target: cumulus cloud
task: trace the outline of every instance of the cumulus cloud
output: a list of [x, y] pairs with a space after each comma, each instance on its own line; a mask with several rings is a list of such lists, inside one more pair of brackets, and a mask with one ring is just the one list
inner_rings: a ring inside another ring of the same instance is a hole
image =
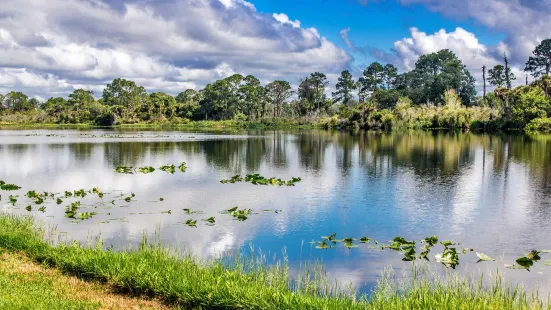
[[5, 0], [0, 2], [0, 76], [3, 81], [1, 91], [26, 89], [32, 95], [46, 96], [67, 92], [79, 87], [101, 91], [104, 85], [116, 77], [133, 79], [145, 86], [149, 91], [164, 91], [176, 93], [187, 88], [199, 88], [212, 81], [237, 72], [256, 75], [263, 81], [282, 78], [292, 81], [315, 71], [336, 72], [351, 61], [350, 55], [319, 34], [315, 28], [302, 29], [298, 20], [292, 20], [285, 14], [266, 14], [258, 12], [252, 4], [242, 0], [123, 1], [105, 0]]
[[548, 18], [551, 11], [551, 0], [465, 0], [461, 1], [451, 0], [399, 0], [404, 4], [420, 4], [424, 5], [430, 9], [448, 16], [465, 19], [472, 19], [489, 28], [501, 31], [505, 33], [506, 37], [500, 46], [508, 50], [511, 61], [519, 66], [523, 66], [537, 44], [538, 44], [544, 39], [551, 37], [551, 19]]
[[[482, 44], [474, 34], [460, 27], [454, 30], [449, 32], [443, 29], [431, 34], [427, 34], [414, 27], [410, 29], [410, 37], [404, 38], [395, 42], [392, 49], [385, 51], [377, 48], [365, 49], [368, 55], [384, 63], [392, 63], [405, 72], [414, 68], [416, 62], [420, 56], [431, 53], [437, 52], [443, 49], [448, 49], [455, 53], [463, 62], [477, 81], [477, 88], [482, 91], [482, 67], [485, 65], [488, 69], [498, 64], [503, 64], [503, 52], [508, 52], [506, 44], [501, 44], [495, 47], [489, 47]], [[511, 69], [517, 78], [515, 85], [523, 84], [525, 75], [521, 66], [517, 64], [513, 64]], [[359, 50], [356, 46], [355, 50]]]
[[300, 22], [299, 20], [291, 21], [287, 15], [283, 13], [277, 14], [279, 13], [274, 13], [273, 16], [276, 20], [284, 24], [287, 23], [291, 25], [296, 28], [300, 28], [301, 23]]

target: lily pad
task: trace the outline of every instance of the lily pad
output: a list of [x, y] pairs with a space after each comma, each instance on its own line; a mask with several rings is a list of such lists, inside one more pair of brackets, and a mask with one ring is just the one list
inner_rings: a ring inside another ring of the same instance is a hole
[[478, 264], [478, 262], [487, 261], [494, 261], [496, 260], [492, 258], [485, 254], [480, 252], [476, 252], [476, 254], [479, 259], [477, 262]]

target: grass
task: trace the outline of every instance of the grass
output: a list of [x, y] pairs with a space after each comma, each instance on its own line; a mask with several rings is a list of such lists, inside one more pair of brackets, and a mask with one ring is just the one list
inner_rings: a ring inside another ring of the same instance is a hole
[[168, 309], [168, 307], [157, 301], [147, 300], [140, 298], [134, 298], [117, 294], [111, 291], [109, 287], [104, 284], [86, 282], [75, 277], [64, 275], [60, 271], [42, 266], [32, 261], [24, 255], [19, 253], [2, 253], [0, 257], [0, 309], [120, 309]]
[[52, 123], [30, 120], [23, 121], [18, 119], [0, 120], [0, 128], [11, 129], [19, 129], [78, 128], [117, 128], [140, 129], [179, 129], [202, 130], [263, 129], [287, 129], [291, 128], [295, 129], [320, 128], [322, 127], [317, 119], [303, 118], [267, 118], [265, 119], [252, 121], [240, 120], [220, 120], [216, 121], [212, 120], [192, 121], [173, 121], [155, 122], [123, 123], [106, 127], [87, 123], [63, 124]]
[[452, 275], [441, 278], [435, 277], [421, 269], [405, 282], [387, 274], [369, 297], [356, 295], [329, 284], [323, 271], [319, 268], [310, 273], [306, 271], [292, 281], [285, 263], [269, 267], [253, 258], [236, 257], [230, 264], [227, 260], [202, 261], [189, 254], [185, 254], [144, 241], [139, 248], [116, 251], [103, 250], [101, 243], [86, 246], [75, 243], [60, 243], [56, 246], [45, 240], [45, 231], [32, 218], [0, 214], [0, 248], [11, 253], [21, 251], [32, 260], [82, 278], [96, 280], [107, 283], [118, 290], [134, 294], [143, 294], [159, 298], [168, 303], [189, 309], [551, 309], [548, 303], [535, 294], [528, 293], [518, 287], [511, 287], [504, 284], [499, 277], [488, 288], [479, 281], [464, 280]]

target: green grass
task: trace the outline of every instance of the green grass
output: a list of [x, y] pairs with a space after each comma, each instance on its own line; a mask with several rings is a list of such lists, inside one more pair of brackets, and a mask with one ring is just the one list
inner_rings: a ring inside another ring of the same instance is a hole
[[0, 309], [65, 309], [69, 310], [76, 309], [99, 309], [100, 303], [81, 300], [68, 294], [69, 288], [51, 275], [27, 270], [18, 270], [16, 272], [12, 269], [14, 264], [8, 264], [3, 261], [0, 265]]
[[212, 120], [194, 121], [170, 121], [147, 123], [149, 122], [131, 123], [125, 123], [104, 127], [86, 123], [66, 124], [49, 123], [30, 120], [20, 121], [16, 119], [8, 121], [0, 121], [0, 128], [7, 129], [54, 129], [61, 128], [66, 129], [77, 128], [117, 128], [140, 129], [182, 129], [201, 130], [256, 129], [276, 129], [299, 128], [321, 128], [322, 124], [317, 120], [297, 118], [268, 118], [258, 121], [234, 120], [220, 120], [216, 121]]
[[47, 277], [40, 276], [32, 278], [22, 275], [7, 275], [0, 273], [0, 309], [66, 309], [70, 310], [77, 309], [99, 309], [99, 304], [67, 298], [54, 293], [56, 288], [54, 285], [55, 281]]
[[21, 251], [34, 260], [85, 278], [105, 281], [123, 291], [159, 297], [171, 304], [193, 309], [551, 309], [548, 304], [536, 294], [530, 294], [521, 289], [506, 286], [498, 276], [490, 287], [485, 287], [481, 281], [463, 280], [454, 276], [436, 278], [422, 269], [405, 282], [388, 275], [384, 277], [369, 298], [348, 293], [329, 284], [322, 270], [316, 269], [310, 273], [306, 272], [292, 281], [285, 264], [268, 267], [254, 259], [236, 258], [231, 265], [220, 261], [202, 261], [190, 255], [176, 254], [179, 252], [144, 241], [139, 248], [122, 251], [105, 251], [100, 244], [89, 246], [72, 243], [64, 243], [54, 246], [44, 240], [44, 231], [31, 218], [0, 214], [0, 248], [10, 251]]

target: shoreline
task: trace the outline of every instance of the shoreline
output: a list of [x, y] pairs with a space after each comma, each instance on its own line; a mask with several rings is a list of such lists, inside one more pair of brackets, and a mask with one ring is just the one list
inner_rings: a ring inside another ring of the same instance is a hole
[[322, 269], [314, 269], [314, 274], [300, 273], [296, 279], [292, 279], [285, 264], [266, 265], [253, 258], [236, 257], [231, 264], [224, 264], [219, 260], [199, 260], [190, 253], [183, 253], [144, 239], [139, 248], [118, 251], [104, 250], [102, 243], [83, 245], [67, 241], [54, 246], [49, 240], [47, 230], [30, 216], [18, 216], [0, 212], [0, 251], [9, 253], [22, 253], [32, 261], [82, 279], [107, 283], [119, 292], [143, 295], [159, 300], [169, 305], [188, 308], [229, 309], [393, 309], [430, 308], [449, 309], [472, 308], [513, 309], [550, 309], [551, 305], [535, 292], [531, 293], [503, 283], [499, 275], [489, 287], [483, 287], [480, 280], [465, 280], [452, 275], [441, 280], [426, 276], [414, 266], [415, 276], [406, 283], [391, 277], [382, 277], [377, 287], [370, 296], [358, 296], [353, 292], [346, 293], [326, 281]]

